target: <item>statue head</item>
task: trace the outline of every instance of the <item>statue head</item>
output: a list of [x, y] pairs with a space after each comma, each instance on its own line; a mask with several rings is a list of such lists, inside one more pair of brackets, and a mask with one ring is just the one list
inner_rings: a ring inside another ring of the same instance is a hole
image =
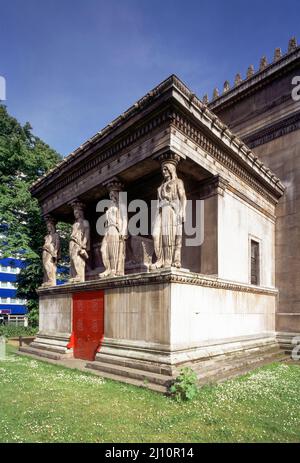
[[165, 181], [172, 180], [177, 179], [176, 166], [173, 162], [169, 162], [167, 161], [162, 164], [162, 173], [165, 180]]
[[74, 209], [74, 216], [76, 220], [82, 219], [84, 218], [84, 214], [83, 209], [77, 206]]
[[119, 191], [118, 191], [114, 189], [109, 192], [109, 194], [110, 200], [115, 204], [119, 203], [118, 202], [119, 196]]
[[74, 216], [76, 220], [84, 219], [84, 204], [79, 201], [75, 201], [71, 204], [73, 208], [73, 210]]
[[48, 216], [45, 216], [46, 225], [48, 233], [51, 234], [56, 232], [56, 220], [50, 215], [46, 215]]

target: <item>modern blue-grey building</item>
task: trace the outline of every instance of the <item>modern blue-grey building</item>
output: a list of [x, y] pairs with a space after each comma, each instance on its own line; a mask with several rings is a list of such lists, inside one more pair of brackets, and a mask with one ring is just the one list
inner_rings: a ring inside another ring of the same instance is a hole
[[26, 304], [26, 300], [18, 298], [16, 295], [17, 291], [17, 286], [16, 282], [18, 274], [25, 264], [24, 260], [12, 258], [0, 258], [0, 323], [14, 323], [27, 326], [28, 321]]

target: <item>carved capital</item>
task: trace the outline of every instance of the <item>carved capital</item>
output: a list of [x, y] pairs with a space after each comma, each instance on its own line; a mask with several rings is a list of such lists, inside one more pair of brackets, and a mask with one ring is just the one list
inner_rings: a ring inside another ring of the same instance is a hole
[[70, 202], [69, 203], [69, 204], [72, 208], [73, 210], [78, 209], [82, 210], [82, 212], [85, 208], [85, 204], [77, 198], [76, 198]]
[[177, 166], [181, 159], [181, 156], [178, 154], [172, 151], [169, 150], [162, 153], [161, 153], [155, 157], [161, 164], [161, 166], [162, 166], [167, 163]]
[[114, 191], [118, 191], [118, 192], [123, 190], [124, 186], [121, 180], [116, 176], [113, 177], [103, 182], [103, 185], [109, 192]]

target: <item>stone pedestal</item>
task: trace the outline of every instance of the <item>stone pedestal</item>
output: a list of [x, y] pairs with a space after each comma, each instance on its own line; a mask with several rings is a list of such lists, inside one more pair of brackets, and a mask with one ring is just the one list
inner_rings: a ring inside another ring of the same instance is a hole
[[39, 331], [37, 336], [30, 346], [31, 348], [44, 350], [45, 356], [47, 352], [56, 354], [60, 357], [61, 355], [72, 356], [72, 350], [69, 346], [72, 330], [72, 301], [68, 293], [62, 292], [49, 295], [50, 287], [46, 292], [41, 294], [39, 300]]
[[[244, 359], [251, 354], [260, 355], [265, 351], [269, 354], [276, 351], [274, 317], [276, 305], [277, 291], [271, 288], [256, 287], [252, 285], [241, 284], [190, 272], [171, 268], [166, 270], [124, 276], [40, 289], [40, 328], [38, 336], [31, 345], [31, 349], [42, 350], [45, 357], [47, 353], [63, 356], [72, 356], [72, 299], [74, 294], [81, 292], [104, 291], [104, 339], [94, 361], [88, 362], [87, 366], [101, 371], [109, 377], [143, 379], [163, 387], [177, 375], [180, 367], [186, 365], [192, 366], [199, 373], [199, 377], [205, 377], [206, 363], [217, 364], [226, 357], [227, 361], [231, 358]], [[254, 356], [251, 363], [255, 363]]]

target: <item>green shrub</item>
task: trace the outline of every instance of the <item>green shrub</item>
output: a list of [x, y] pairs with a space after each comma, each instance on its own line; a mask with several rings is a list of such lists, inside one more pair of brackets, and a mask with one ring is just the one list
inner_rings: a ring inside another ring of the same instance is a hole
[[0, 336], [4, 336], [8, 338], [14, 337], [25, 336], [32, 336], [36, 334], [38, 330], [36, 329], [38, 328], [30, 327], [26, 327], [18, 325], [9, 324], [7, 325], [1, 325], [0, 328]]
[[178, 402], [181, 401], [191, 400], [195, 398], [199, 390], [197, 374], [189, 367], [185, 367], [180, 370], [180, 374], [179, 374], [170, 388], [170, 391], [172, 395]]
[[38, 326], [39, 322], [39, 311], [38, 302], [36, 301], [31, 301], [27, 303], [28, 313], [28, 318], [29, 326], [35, 328], [35, 330]]

